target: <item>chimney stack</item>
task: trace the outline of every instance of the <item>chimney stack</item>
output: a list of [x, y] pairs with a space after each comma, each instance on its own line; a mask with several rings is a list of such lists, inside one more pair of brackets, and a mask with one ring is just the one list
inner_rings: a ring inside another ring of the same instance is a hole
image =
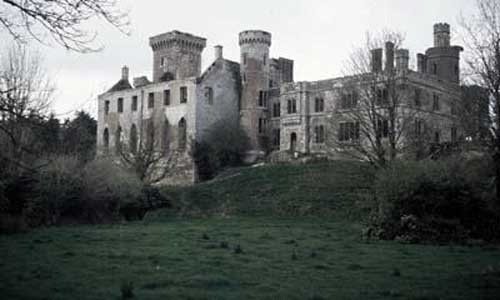
[[426, 55], [420, 53], [418, 54], [417, 55], [417, 71], [420, 73], [426, 73]]
[[122, 69], [122, 80], [127, 80], [128, 82], [129, 76], [129, 68], [127, 66], [123, 66]]
[[450, 47], [450, 25], [446, 23], [438, 23], [434, 25], [434, 47]]
[[386, 57], [385, 66], [385, 70], [386, 72], [390, 72], [393, 71], [394, 67], [394, 47], [395, 49], [394, 43], [393, 43], [389, 41], [385, 44], [385, 52]]
[[214, 47], [215, 51], [215, 60], [222, 59], [223, 57], [223, 46], [219, 45], [217, 45]]
[[396, 63], [396, 69], [399, 71], [408, 70], [409, 68], [409, 50], [405, 49], [399, 49], [395, 51]]
[[383, 49], [379, 48], [375, 49], [372, 49], [371, 52], [371, 62], [372, 72], [374, 73], [378, 73], [382, 71], [382, 59]]

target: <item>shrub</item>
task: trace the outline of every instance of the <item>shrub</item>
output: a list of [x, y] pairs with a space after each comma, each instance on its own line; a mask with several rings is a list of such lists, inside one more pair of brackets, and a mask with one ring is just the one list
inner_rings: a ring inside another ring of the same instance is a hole
[[30, 197], [27, 200], [24, 213], [26, 216], [27, 221], [30, 226], [51, 225], [59, 223], [61, 216], [74, 216], [80, 212], [79, 202], [82, 192], [81, 166], [76, 158], [63, 156], [51, 161], [37, 173], [33, 175], [34, 181], [33, 190]]
[[460, 158], [451, 158], [446, 160], [417, 162], [409, 161], [399, 161], [378, 172], [375, 184], [375, 203], [370, 221], [370, 230], [366, 233], [385, 239], [396, 239], [409, 242], [463, 240], [469, 237], [475, 238], [492, 239], [498, 238], [500, 225], [498, 214], [492, 206], [494, 193], [491, 183], [493, 172], [488, 162], [484, 159], [464, 160]]
[[22, 216], [16, 216], [5, 214], [0, 214], [0, 234], [13, 234], [26, 232], [28, 228]]

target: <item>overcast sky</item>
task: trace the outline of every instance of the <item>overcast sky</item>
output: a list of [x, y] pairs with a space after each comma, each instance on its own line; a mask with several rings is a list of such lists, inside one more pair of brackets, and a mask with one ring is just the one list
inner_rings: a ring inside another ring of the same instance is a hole
[[[277, 1], [263, 0], [240, 1], [234, 0], [212, 0], [208, 1], [192, 0], [173, 1], [145, 0], [121, 0], [121, 6], [130, 13], [132, 35], [126, 36], [113, 28], [97, 22], [93, 24], [99, 31], [98, 42], [104, 46], [104, 50], [98, 53], [86, 54], [71, 53], [57, 46], [39, 48], [45, 56], [48, 71], [57, 83], [58, 91], [53, 106], [55, 113], [61, 116], [76, 109], [85, 109], [95, 113], [97, 95], [112, 86], [120, 77], [121, 68], [124, 64], [130, 67], [131, 77], [146, 75], [151, 79], [152, 67], [152, 53], [147, 42], [150, 36], [173, 30], [180, 30], [207, 38], [207, 46], [203, 53], [203, 70], [213, 61], [213, 46], [219, 44], [224, 46], [224, 57], [239, 61], [238, 32], [250, 29], [262, 29], [272, 33], [271, 57], [287, 57], [295, 61], [295, 81], [310, 81], [341, 76], [343, 64], [354, 47], [362, 43], [367, 31], [378, 31], [386, 28], [400, 31], [406, 34], [405, 47], [410, 49], [410, 56], [414, 62], [416, 53], [425, 51], [433, 42], [433, 24], [437, 22], [448, 22], [454, 30], [457, 26], [457, 19], [460, 14], [472, 11], [474, 0], [421, 0], [417, 1], [395, 0], [284, 0]], [[460, 44], [459, 38], [451, 39]]]

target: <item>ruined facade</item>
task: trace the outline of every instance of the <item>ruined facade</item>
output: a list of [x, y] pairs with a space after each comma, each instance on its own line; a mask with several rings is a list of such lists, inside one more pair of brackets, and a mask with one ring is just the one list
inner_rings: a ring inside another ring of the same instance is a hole
[[[196, 182], [196, 168], [190, 156], [189, 148], [192, 142], [200, 140], [215, 122], [222, 120], [243, 128], [249, 136], [251, 146], [248, 152], [251, 160], [270, 151], [283, 151], [307, 154], [326, 151], [325, 136], [338, 134], [338, 132], [328, 132], [328, 124], [333, 117], [340, 126], [343, 121], [343, 100], [345, 96], [345, 78], [336, 78], [318, 81], [294, 82], [293, 73], [294, 61], [283, 58], [272, 58], [270, 54], [272, 38], [270, 33], [258, 30], [250, 30], [239, 33], [240, 61], [236, 62], [224, 59], [222, 46], [216, 46], [214, 62], [201, 73], [201, 55], [207, 40], [190, 34], [174, 31], [150, 38], [150, 45], [153, 51], [153, 77], [151, 82], [145, 77], [134, 78], [132, 87], [129, 81], [129, 70], [124, 66], [121, 80], [111, 89], [98, 97], [98, 148], [100, 153], [112, 153], [121, 141], [136, 147], [136, 139], [142, 139], [146, 127], [155, 126], [154, 137], [168, 150], [184, 153], [180, 170], [175, 178], [180, 182]], [[411, 91], [411, 101], [418, 101], [418, 109], [432, 125], [434, 142], [450, 141], [457, 138], [456, 122], [454, 116], [454, 104], [461, 96], [459, 83], [461, 47], [450, 45], [450, 25], [441, 23], [434, 26], [434, 45], [423, 54], [417, 54], [417, 70], [409, 69], [409, 51], [405, 49], [394, 50], [394, 45], [387, 43], [385, 50], [375, 48], [372, 52], [372, 65], [375, 70], [395, 68], [405, 79], [405, 87]]]

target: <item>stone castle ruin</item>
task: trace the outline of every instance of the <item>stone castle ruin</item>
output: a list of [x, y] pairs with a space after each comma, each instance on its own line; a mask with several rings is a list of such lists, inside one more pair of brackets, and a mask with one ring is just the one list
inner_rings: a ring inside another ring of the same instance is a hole
[[[206, 39], [178, 31], [172, 31], [149, 38], [153, 54], [153, 71], [152, 82], [146, 77], [136, 77], [131, 84], [128, 67], [123, 67], [121, 79], [107, 92], [98, 96], [98, 152], [113, 154], [120, 144], [127, 144], [132, 150], [142, 139], [153, 138], [160, 143], [156, 145], [165, 149], [166, 156], [171, 150], [181, 154], [181, 165], [174, 179], [173, 183], [192, 183], [196, 181], [196, 168], [188, 150], [193, 142], [202, 140], [207, 131], [218, 121], [227, 122], [228, 126], [242, 126], [251, 141], [247, 157], [252, 160], [271, 152], [281, 153], [298, 153], [306, 155], [326, 152], [325, 135], [343, 134], [339, 132], [328, 132], [327, 122], [333, 117], [343, 129], [342, 122], [349, 123], [344, 117], [346, 91], [344, 78], [295, 82], [293, 74], [294, 61], [286, 58], [271, 58], [272, 35], [260, 30], [250, 30], [239, 33], [240, 61], [236, 62], [224, 58], [222, 46], [216, 46], [214, 60], [206, 70], [201, 71], [201, 56], [206, 44]], [[457, 140], [457, 130], [454, 103], [460, 99], [460, 54], [462, 47], [450, 45], [450, 27], [447, 23], [434, 24], [434, 45], [423, 54], [417, 54], [417, 71], [409, 68], [409, 49], [395, 49], [393, 43], [387, 43], [384, 49], [371, 50], [373, 72], [393, 69], [406, 77], [406, 85], [429, 121], [434, 123], [432, 137], [436, 143]], [[156, 129], [150, 134], [141, 134], [151, 129]]]

